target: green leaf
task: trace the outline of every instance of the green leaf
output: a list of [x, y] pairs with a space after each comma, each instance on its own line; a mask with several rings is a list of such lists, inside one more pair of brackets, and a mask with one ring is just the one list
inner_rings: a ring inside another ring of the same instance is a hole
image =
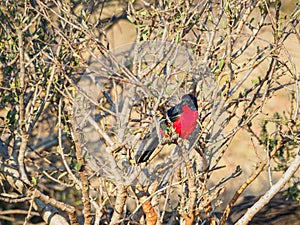
[[224, 11], [227, 12], [229, 11], [229, 2], [230, 1], [226, 0], [224, 6]]
[[57, 152], [57, 153], [61, 154], [61, 150], [60, 146], [57, 146], [57, 150], [56, 148]]
[[258, 84], [259, 82], [259, 80], [257, 79], [252, 79], [251, 82], [253, 84]]
[[226, 29], [227, 25], [227, 24], [225, 20], [222, 20], [222, 26], [221, 24], [222, 28], [222, 29]]
[[132, 23], [136, 23], [134, 22], [136, 21], [135, 18], [130, 15], [127, 15], [127, 19]]
[[31, 180], [31, 182], [33, 186], [37, 186], [38, 182], [38, 178], [34, 177], [32, 177]]
[[257, 53], [260, 53], [261, 51], [259, 46], [257, 46]]
[[82, 169], [82, 164], [78, 162], [78, 163], [75, 164], [75, 169], [78, 171], [80, 171], [81, 167]]
[[149, 31], [146, 27], [145, 29], [142, 33], [142, 37], [143, 41], [146, 41], [148, 38]]
[[[89, 27], [85, 20], [82, 20], [82, 24], [84, 28], [89, 29]], [[76, 53], [75, 52], [75, 54], [76, 54]]]
[[225, 62], [223, 58], [219, 60], [218, 64], [219, 70], [223, 70], [222, 69], [224, 66]]
[[149, 13], [148, 12], [147, 10], [142, 10], [140, 13], [140, 15], [145, 16]]

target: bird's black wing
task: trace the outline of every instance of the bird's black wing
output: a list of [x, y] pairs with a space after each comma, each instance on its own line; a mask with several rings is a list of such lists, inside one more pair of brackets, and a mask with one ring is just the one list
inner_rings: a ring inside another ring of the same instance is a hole
[[167, 111], [168, 118], [169, 118], [171, 122], [175, 122], [180, 115], [181, 115], [183, 111], [182, 110], [182, 105], [180, 104], [178, 105], [177, 105], [171, 108]]

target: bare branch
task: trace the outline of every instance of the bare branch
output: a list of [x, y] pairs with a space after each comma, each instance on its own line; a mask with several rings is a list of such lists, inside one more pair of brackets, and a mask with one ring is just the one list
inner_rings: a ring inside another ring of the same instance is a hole
[[288, 169], [276, 184], [275, 184], [257, 201], [252, 207], [248, 209], [244, 216], [237, 221], [236, 224], [239, 225], [247, 224], [253, 217], [253, 216], [263, 208], [286, 184], [291, 178], [298, 169], [300, 166], [300, 151], [299, 149], [298, 153], [291, 164], [290, 165]]

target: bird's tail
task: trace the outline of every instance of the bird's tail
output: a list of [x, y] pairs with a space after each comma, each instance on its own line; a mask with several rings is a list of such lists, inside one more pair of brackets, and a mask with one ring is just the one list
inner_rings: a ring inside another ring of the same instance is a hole
[[[137, 163], [140, 163], [145, 162], [150, 159], [150, 158], [156, 149], [160, 142], [160, 138], [161, 140], [165, 135], [166, 137], [169, 128], [167, 124], [166, 118], [165, 120], [164, 118], [159, 121], [160, 125], [160, 129], [158, 133], [156, 129], [153, 129], [153, 130], [150, 135], [143, 140], [140, 146], [136, 156], [135, 159]], [[159, 134], [161, 138], [158, 137]]]
[[141, 152], [139, 153], [141, 154], [137, 154], [136, 158], [136, 162], [139, 163], [146, 162], [150, 157], [157, 147], [159, 143], [159, 139], [157, 135], [156, 130], [155, 132], [156, 134], [152, 137], [151, 138], [147, 138], [147, 140], [144, 140], [139, 149], [138, 153]]

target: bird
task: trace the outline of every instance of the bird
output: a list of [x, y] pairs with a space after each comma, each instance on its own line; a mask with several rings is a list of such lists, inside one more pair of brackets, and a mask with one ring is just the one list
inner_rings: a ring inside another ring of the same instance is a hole
[[[197, 125], [198, 113], [198, 106], [196, 97], [192, 94], [186, 94], [181, 97], [181, 102], [168, 110], [167, 109], [166, 116], [159, 121], [159, 126], [160, 130], [159, 134], [163, 138], [172, 136], [172, 130], [174, 130], [179, 137], [183, 139], [187, 138], [192, 134], [195, 129]], [[139, 165], [139, 163], [146, 162], [151, 156], [156, 149], [159, 144], [160, 139], [158, 136], [158, 132], [154, 129], [150, 134], [145, 142], [140, 145], [141, 153], [136, 157], [136, 161]]]

